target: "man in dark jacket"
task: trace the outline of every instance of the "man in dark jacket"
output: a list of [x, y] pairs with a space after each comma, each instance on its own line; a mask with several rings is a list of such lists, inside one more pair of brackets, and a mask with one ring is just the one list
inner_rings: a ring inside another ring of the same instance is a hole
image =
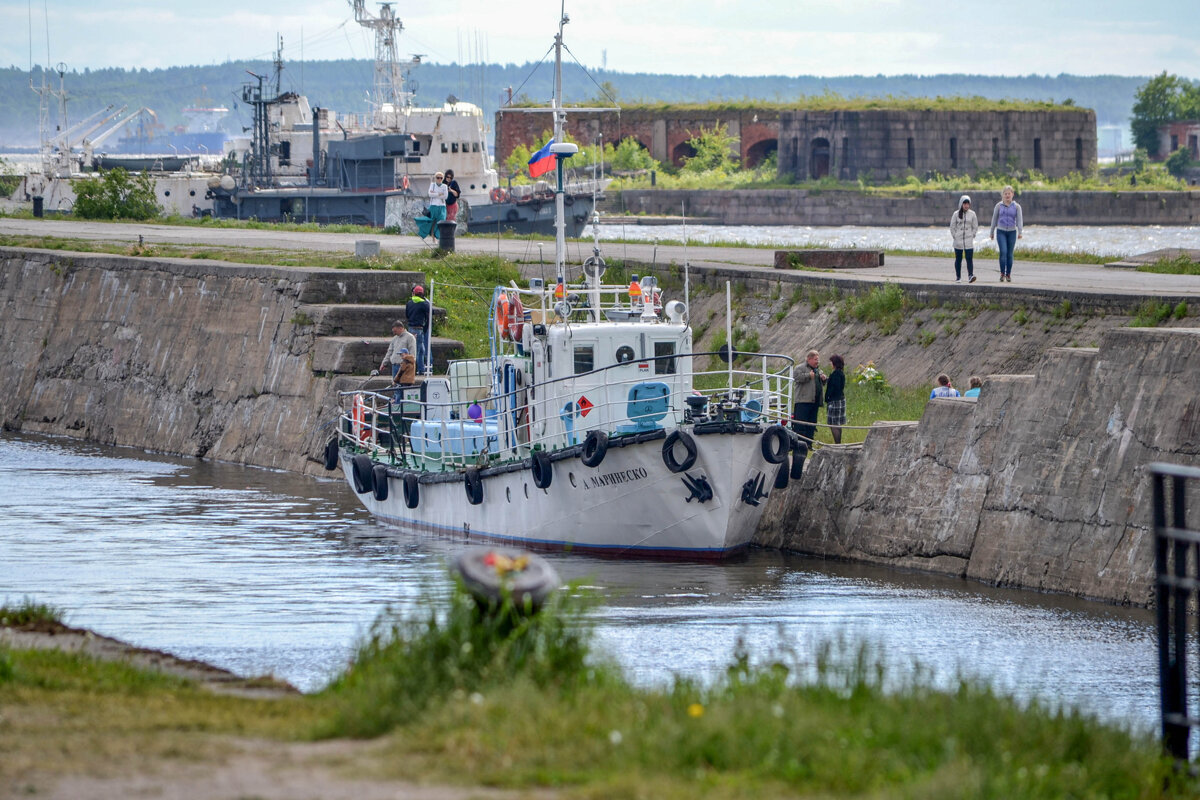
[[424, 290], [422, 286], [418, 285], [413, 288], [412, 298], [406, 303], [406, 314], [408, 325], [408, 329], [414, 336], [416, 340], [416, 371], [418, 375], [425, 375], [427, 370], [427, 360], [429, 348], [430, 325], [432, 313], [430, 303], [424, 298]]

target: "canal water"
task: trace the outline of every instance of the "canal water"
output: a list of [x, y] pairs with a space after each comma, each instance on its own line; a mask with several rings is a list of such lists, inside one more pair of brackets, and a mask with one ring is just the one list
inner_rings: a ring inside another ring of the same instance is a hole
[[[174, 458], [53, 438], [0, 434], [0, 600], [12, 604], [27, 597], [65, 609], [68, 623], [133, 643], [212, 663], [246, 675], [272, 673], [307, 691], [318, 689], [345, 664], [360, 637], [388, 605], [402, 613], [448, 597], [447, 560], [462, 544], [402, 533], [368, 517], [343, 482], [213, 462]], [[786, 651], [807, 664], [829, 643], [866, 644], [886, 661], [891, 679], [906, 680], [918, 665], [933, 681], [948, 685], [961, 673], [983, 679], [1006, 693], [1079, 707], [1106, 719], [1150, 731], [1158, 723], [1155, 642], [1151, 613], [931, 576], [835, 563], [754, 549], [745, 557], [726, 564], [631, 562], [558, 555], [551, 558], [563, 578], [583, 580], [602, 601], [594, 611], [597, 643], [639, 685], [663, 685], [676, 673], [709, 682], [730, 662], [739, 642], [759, 661]]]
[[[791, 246], [814, 246], [840, 248], [871, 248], [952, 252], [948, 228], [949, 212], [946, 227], [881, 227], [859, 226], [824, 227], [800, 226], [647, 225], [605, 224], [599, 225], [600, 239], [647, 242], [688, 241], [700, 244], [727, 243], [784, 247]], [[1047, 226], [1027, 225], [1015, 252], [1019, 260], [1022, 249], [1034, 248], [1069, 253], [1086, 253], [1119, 258], [1165, 248], [1200, 248], [1200, 228], [1193, 226], [1143, 226], [1121, 225], [1091, 226]], [[988, 218], [981, 221], [981, 232], [975, 243], [976, 253], [996, 253], [996, 245], [987, 235]], [[581, 234], [586, 238], [593, 236], [591, 225]]]

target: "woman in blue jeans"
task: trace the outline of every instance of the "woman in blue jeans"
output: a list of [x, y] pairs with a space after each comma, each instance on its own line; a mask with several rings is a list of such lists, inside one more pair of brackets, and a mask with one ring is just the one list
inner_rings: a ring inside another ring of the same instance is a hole
[[999, 262], [1002, 282], [1011, 282], [1011, 273], [1015, 243], [1023, 234], [1023, 222], [1021, 206], [1014, 201], [1014, 191], [1012, 186], [1005, 186], [1002, 191], [1002, 200], [995, 205], [991, 222], [990, 238], [996, 240], [999, 253]]

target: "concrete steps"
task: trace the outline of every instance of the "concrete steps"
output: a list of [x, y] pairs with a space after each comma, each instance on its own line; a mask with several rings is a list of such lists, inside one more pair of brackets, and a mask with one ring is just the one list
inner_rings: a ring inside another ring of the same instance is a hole
[[[315, 336], [374, 336], [387, 335], [394, 319], [405, 317], [404, 305], [348, 304], [313, 304], [303, 305], [297, 310], [313, 323]], [[446, 318], [446, 309], [435, 306], [433, 310], [435, 331], [439, 323]]]
[[[314, 373], [348, 374], [365, 376], [378, 367], [391, 341], [391, 337], [322, 336], [316, 339], [313, 350], [312, 367]], [[445, 373], [449, 359], [464, 357], [464, 346], [460, 341], [434, 336], [431, 343], [433, 365], [435, 373]]]

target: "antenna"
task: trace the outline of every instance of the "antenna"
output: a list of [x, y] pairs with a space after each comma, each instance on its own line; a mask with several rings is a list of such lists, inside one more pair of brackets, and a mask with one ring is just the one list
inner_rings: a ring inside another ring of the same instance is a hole
[[381, 112], [386, 104], [394, 109], [406, 105], [402, 74], [398, 65], [397, 40], [403, 28], [401, 20], [397, 18], [390, 2], [382, 3], [377, 17], [371, 14], [365, 9], [365, 0], [349, 0], [355, 15], [356, 22], [361, 26], [374, 31], [375, 40], [374, 87], [373, 105], [376, 112]]

